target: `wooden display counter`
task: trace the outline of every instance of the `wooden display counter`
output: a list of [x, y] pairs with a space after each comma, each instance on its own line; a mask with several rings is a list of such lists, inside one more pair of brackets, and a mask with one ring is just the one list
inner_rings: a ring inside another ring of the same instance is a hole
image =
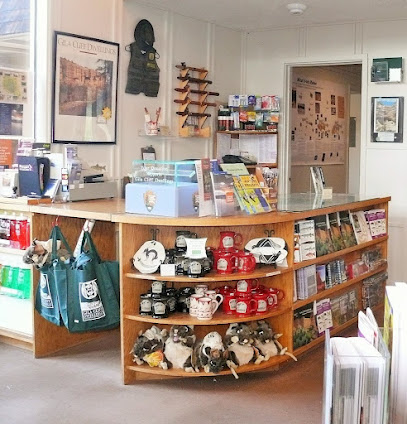
[[[360, 256], [362, 251], [377, 245], [382, 247], [383, 257], [387, 257], [387, 236], [309, 261], [294, 264], [294, 221], [342, 210], [363, 210], [377, 208], [385, 208], [387, 220], [390, 197], [362, 200], [339, 195], [334, 202], [325, 202], [321, 205], [295, 204], [291, 210], [297, 212], [276, 212], [252, 216], [242, 215], [221, 218], [211, 217], [200, 218], [192, 217], [172, 218], [145, 216], [124, 213], [124, 201], [120, 199], [98, 200], [70, 203], [35, 205], [0, 203], [0, 210], [21, 212], [31, 218], [31, 237], [41, 240], [47, 240], [56, 218], [70, 246], [74, 247], [86, 219], [93, 219], [97, 221], [92, 234], [95, 244], [104, 259], [120, 259], [121, 285], [121, 349], [123, 381], [127, 384], [137, 380], [186, 376], [191, 377], [212, 375], [204, 373], [186, 373], [181, 370], [162, 370], [134, 364], [129, 353], [140, 330], [145, 330], [154, 324], [168, 328], [174, 324], [187, 323], [195, 325], [195, 331], [198, 337], [215, 330], [223, 335], [231, 322], [253, 321], [257, 318], [238, 319], [218, 312], [211, 321], [204, 322], [193, 319], [188, 315], [175, 314], [161, 320], [139, 315], [139, 295], [150, 289], [152, 279], [171, 282], [176, 288], [204, 283], [212, 288], [233, 283], [241, 278], [241, 274], [219, 276], [213, 272], [202, 278], [189, 278], [185, 276], [162, 277], [158, 274], [141, 274], [132, 269], [131, 260], [134, 254], [144, 242], [151, 239], [151, 229], [159, 229], [158, 240], [167, 248], [173, 248], [176, 230], [185, 229], [195, 232], [201, 237], [208, 237], [207, 245], [217, 247], [219, 243], [219, 231], [232, 230], [243, 234], [244, 244], [251, 239], [265, 236], [266, 232], [285, 239], [288, 246], [288, 268], [259, 267], [247, 278], [257, 278], [263, 286], [284, 289], [285, 297], [276, 310], [260, 317], [269, 320], [274, 330], [284, 334], [279, 341], [297, 356], [322, 342], [322, 336], [299, 349], [293, 350], [293, 312], [307, 303], [341, 293], [351, 288], [356, 288], [359, 295], [358, 305], [361, 310], [361, 292], [363, 279], [386, 269], [386, 265], [359, 278], [354, 279], [313, 296], [304, 301], [293, 302], [293, 288], [294, 274], [297, 269], [313, 264], [322, 264], [339, 257], [349, 261]], [[22, 343], [32, 347], [36, 357], [43, 357], [72, 346], [103, 336], [104, 332], [70, 334], [65, 328], [53, 325], [34, 312], [33, 317], [33, 333], [31, 337], [0, 328], [0, 341]], [[277, 356], [259, 365], [248, 365], [238, 369], [238, 373], [274, 368], [289, 357]], [[334, 334], [354, 323], [355, 318], [334, 329]], [[39, 274], [35, 270], [33, 280], [33, 294], [37, 288]], [[290, 209], [283, 198], [280, 206]], [[231, 373], [223, 370], [222, 374]]]
[[[376, 274], [387, 269], [387, 264], [364, 275], [316, 294], [303, 301], [293, 302], [293, 286], [295, 270], [314, 264], [324, 264], [336, 258], [343, 258], [347, 261], [352, 261], [360, 257], [361, 253], [372, 246], [381, 246], [383, 257], [387, 259], [387, 245], [388, 237], [384, 236], [368, 242], [307, 261], [294, 264], [294, 223], [299, 220], [338, 211], [349, 210], [353, 211], [380, 208], [385, 209], [387, 220], [390, 197], [355, 201], [352, 196], [340, 196], [313, 209], [307, 202], [291, 203], [291, 207], [299, 212], [278, 212], [248, 216], [244, 215], [217, 218], [213, 217], [196, 218], [190, 217], [174, 218], [154, 217], [125, 214], [114, 214], [111, 219], [119, 224], [119, 234], [121, 273], [121, 347], [123, 380], [126, 385], [137, 380], [177, 377], [214, 376], [205, 372], [191, 373], [176, 369], [164, 370], [146, 365], [134, 365], [130, 353], [140, 330], [144, 331], [154, 324], [168, 329], [173, 324], [193, 324], [198, 339], [211, 331], [217, 331], [223, 336], [230, 323], [265, 319], [269, 321], [274, 331], [284, 334], [279, 341], [298, 356], [323, 341], [323, 337], [319, 337], [307, 345], [295, 350], [293, 348], [293, 315], [295, 310], [304, 305], [323, 298], [342, 294], [347, 289], [356, 288], [358, 295], [358, 309], [362, 309], [361, 292], [363, 279]], [[219, 246], [219, 231], [230, 230], [243, 234], [243, 247], [249, 240], [270, 234], [284, 239], [288, 247], [288, 267], [273, 269], [269, 267], [258, 267], [253, 274], [245, 274], [244, 278], [257, 278], [264, 286], [282, 289], [285, 293], [285, 297], [281, 302], [277, 310], [257, 317], [240, 318], [217, 311], [211, 321], [200, 321], [191, 317], [187, 314], [175, 313], [164, 319], [157, 319], [139, 314], [140, 294], [147, 292], [151, 286], [151, 280], [156, 280], [170, 282], [176, 288], [203, 283], [208, 284], [210, 289], [233, 283], [242, 278], [242, 274], [219, 275], [212, 272], [203, 278], [190, 278], [186, 276], [163, 277], [159, 274], [142, 274], [132, 268], [131, 261], [134, 254], [145, 241], [151, 240], [151, 230], [158, 230], [157, 240], [167, 248], [173, 247], [177, 230], [188, 230], [198, 234], [198, 237], [207, 237], [207, 246]], [[275, 368], [279, 364], [289, 359], [289, 356], [277, 356], [259, 365], [248, 365], [238, 368], [238, 373]], [[357, 319], [353, 318], [333, 330], [335, 334], [353, 324]], [[228, 369], [220, 374], [231, 374]]]

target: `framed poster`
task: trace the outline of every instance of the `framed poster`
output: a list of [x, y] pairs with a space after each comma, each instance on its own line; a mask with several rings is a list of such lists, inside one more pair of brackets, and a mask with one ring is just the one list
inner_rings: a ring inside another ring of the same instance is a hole
[[116, 144], [117, 111], [117, 90], [119, 47], [117, 43], [61, 32], [55, 32], [54, 45], [53, 90], [52, 121], [52, 142], [57, 143]]
[[372, 142], [392, 142], [403, 143], [403, 97], [372, 97], [371, 112], [371, 134]]

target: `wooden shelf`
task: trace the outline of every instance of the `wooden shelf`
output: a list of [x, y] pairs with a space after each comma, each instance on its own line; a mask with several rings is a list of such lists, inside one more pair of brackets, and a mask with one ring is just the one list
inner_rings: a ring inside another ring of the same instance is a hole
[[249, 322], [278, 316], [291, 311], [290, 307], [282, 308], [279, 307], [274, 310], [260, 315], [254, 315], [246, 317], [238, 317], [235, 315], [227, 314], [218, 311], [211, 320], [200, 320], [189, 315], [189, 314], [180, 312], [172, 313], [168, 318], [160, 319], [153, 318], [150, 316], [143, 316], [138, 314], [134, 315], [126, 314], [123, 318], [130, 320], [141, 322], [147, 322], [156, 324], [171, 325], [214, 325], [229, 324], [233, 322]]
[[223, 130], [225, 131], [217, 131], [217, 133], [224, 134], [238, 134], [247, 135], [247, 134], [251, 135], [278, 134], [278, 132], [277, 131], [259, 130], [235, 130], [229, 131]]
[[288, 267], [275, 267], [270, 265], [255, 269], [255, 271], [247, 274], [243, 273], [223, 274], [219, 274], [212, 271], [204, 277], [195, 278], [189, 277], [186, 275], [181, 275], [169, 277], [170, 276], [162, 276], [159, 274], [144, 274], [136, 272], [130, 273], [126, 273], [125, 276], [133, 279], [154, 280], [174, 282], [183, 282], [196, 283], [209, 282], [232, 281], [249, 278], [249, 279], [270, 277], [292, 271], [292, 269]]
[[337, 292], [341, 291], [354, 285], [367, 278], [386, 270], [387, 268], [387, 263], [381, 266], [374, 270], [363, 274], [355, 278], [343, 283], [336, 285], [329, 289], [324, 290], [308, 298], [303, 300], [299, 300], [293, 303], [293, 311], [315, 301], [328, 297]]
[[332, 260], [345, 255], [349, 253], [363, 249], [383, 242], [388, 240], [388, 235], [380, 237], [365, 243], [356, 245], [342, 250], [325, 255], [309, 260], [300, 262], [293, 265], [294, 270], [296, 270], [308, 266], [315, 264], [321, 264], [319, 263], [329, 262]]
[[25, 250], [18, 249], [10, 247], [6, 247], [0, 246], [0, 253], [10, 254], [19, 256], [23, 256], [25, 252]]
[[[164, 370], [160, 368], [156, 367], [149, 367], [147, 364], [138, 366], [137, 365], [131, 366], [127, 366], [126, 369], [137, 372], [152, 374], [159, 376], [174, 377], [215, 377], [219, 375], [228, 375], [232, 374], [230, 370], [224, 370], [217, 374], [201, 372], [197, 373], [194, 372], [190, 373], [185, 371], [181, 369], [174, 369]], [[268, 368], [274, 367], [290, 359], [290, 357], [286, 355], [280, 356], [274, 356], [268, 361], [263, 362], [257, 365], [253, 364], [250, 364], [239, 367], [236, 370], [237, 374], [260, 370]]]
[[244, 165], [249, 169], [255, 169], [257, 167], [261, 167], [265, 166], [268, 167], [277, 168], [278, 166], [278, 164], [276, 163], [259, 163], [255, 165]]
[[[309, 350], [317, 346], [325, 340], [325, 335], [321, 335], [321, 336], [309, 343], [296, 349], [293, 353], [295, 356], [299, 356]], [[334, 336], [357, 322], [358, 320], [358, 315], [345, 323], [330, 330], [330, 336]]]

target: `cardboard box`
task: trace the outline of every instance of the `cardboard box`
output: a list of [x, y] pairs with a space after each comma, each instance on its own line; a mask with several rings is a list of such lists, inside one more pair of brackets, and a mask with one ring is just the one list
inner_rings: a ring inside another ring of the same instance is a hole
[[134, 213], [146, 215], [151, 215], [172, 217], [187, 216], [193, 215], [198, 216], [198, 210], [195, 200], [198, 189], [198, 184], [185, 182], [172, 185], [144, 183], [130, 183], [126, 185], [125, 196], [125, 211], [128, 213]]

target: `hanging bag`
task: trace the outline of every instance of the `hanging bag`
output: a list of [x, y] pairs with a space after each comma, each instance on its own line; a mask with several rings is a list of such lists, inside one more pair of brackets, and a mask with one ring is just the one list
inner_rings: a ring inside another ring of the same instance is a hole
[[63, 235], [58, 226], [54, 226], [51, 232], [50, 238], [52, 242], [51, 262], [43, 265], [40, 270], [40, 277], [35, 296], [35, 308], [40, 315], [50, 322], [59, 326], [63, 326], [63, 321], [61, 313], [61, 307], [54, 271], [54, 261], [63, 261], [58, 256], [57, 248], [59, 239], [70, 256], [72, 256], [72, 252]]
[[[102, 262], [89, 233], [85, 231], [81, 246], [81, 252], [67, 269], [56, 262], [54, 269], [54, 273], [57, 284], [58, 293], [60, 300], [67, 308], [61, 308], [61, 314], [65, 325], [71, 333], [111, 329], [118, 326], [120, 322], [120, 314], [117, 287], [117, 294], [114, 287], [118, 285], [118, 274], [114, 265]], [[85, 243], [89, 245], [89, 251], [84, 250]]]

